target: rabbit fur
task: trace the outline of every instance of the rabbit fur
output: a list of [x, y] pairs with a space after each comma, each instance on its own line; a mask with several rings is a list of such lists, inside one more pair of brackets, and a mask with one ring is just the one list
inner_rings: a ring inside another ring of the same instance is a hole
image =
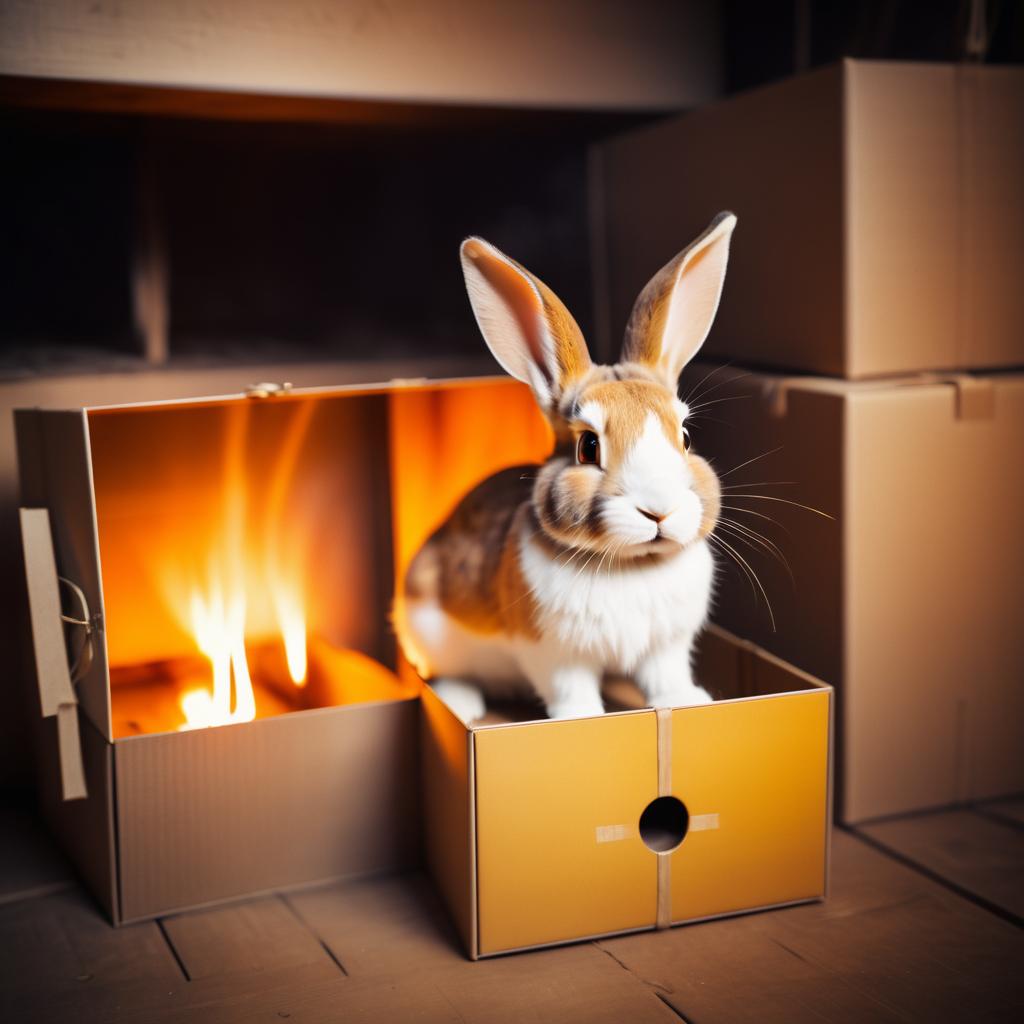
[[719, 514], [720, 486], [711, 466], [690, 449], [685, 422], [690, 409], [677, 397], [678, 375], [703, 344], [718, 308], [735, 216], [722, 212], [699, 237], [657, 273], [638, 296], [629, 320], [619, 364], [593, 364], [577, 323], [554, 293], [530, 272], [479, 237], [462, 243], [461, 259], [471, 306], [489, 348], [506, 372], [529, 385], [554, 430], [555, 450], [542, 466], [506, 468], [472, 489], [411, 561], [395, 609], [396, 630], [406, 656], [458, 716], [468, 723], [485, 714], [486, 699], [534, 693], [552, 719], [602, 714], [601, 681], [608, 674], [631, 676], [652, 707], [706, 704], [712, 697], [691, 678], [691, 650], [708, 614], [715, 572], [708, 538]]

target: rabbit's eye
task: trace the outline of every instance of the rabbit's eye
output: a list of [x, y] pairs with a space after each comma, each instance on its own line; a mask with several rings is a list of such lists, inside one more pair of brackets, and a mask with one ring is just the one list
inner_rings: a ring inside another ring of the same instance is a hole
[[684, 449], [688, 451], [691, 447], [691, 440], [690, 433], [687, 427], [683, 424], [682, 429], [682, 433]]
[[577, 443], [577, 463], [584, 465], [599, 465], [600, 459], [600, 443], [597, 435], [591, 431], [584, 431], [580, 436]]

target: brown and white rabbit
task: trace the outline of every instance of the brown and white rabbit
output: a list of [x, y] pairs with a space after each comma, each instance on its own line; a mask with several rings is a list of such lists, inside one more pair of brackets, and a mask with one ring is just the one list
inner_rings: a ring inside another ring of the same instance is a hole
[[396, 626], [406, 656], [467, 723], [485, 713], [484, 695], [505, 696], [534, 689], [552, 718], [602, 714], [601, 677], [610, 673], [631, 676], [652, 706], [700, 705], [712, 699], [692, 678], [690, 663], [693, 640], [706, 621], [713, 583], [713, 559], [706, 539], [717, 523], [720, 486], [709, 464], [690, 450], [686, 404], [677, 398], [678, 375], [704, 342], [719, 304], [735, 216], [722, 212], [698, 238], [656, 274], [639, 295], [628, 323], [621, 361], [611, 367], [592, 363], [579, 327], [560, 300], [537, 278], [481, 238], [469, 238], [460, 247], [464, 276], [476, 320], [495, 358], [512, 376], [529, 384], [555, 431], [555, 451], [541, 467], [514, 467], [491, 476], [468, 493], [412, 560], [396, 610]]

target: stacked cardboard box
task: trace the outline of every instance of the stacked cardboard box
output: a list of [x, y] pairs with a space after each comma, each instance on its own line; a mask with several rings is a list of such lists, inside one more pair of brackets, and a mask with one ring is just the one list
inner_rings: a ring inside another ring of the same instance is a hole
[[[839, 695], [839, 809], [849, 821], [1024, 790], [1024, 749], [1018, 734], [1024, 703], [1020, 678], [1024, 641], [1017, 622], [1024, 599], [1024, 556], [1013, 514], [1022, 490], [1016, 471], [1024, 425], [1024, 341], [1024, 294], [1019, 281], [1024, 252], [1024, 75], [1022, 69], [846, 62], [614, 140], [593, 156], [603, 213], [595, 260], [609, 297], [606, 324], [620, 328], [642, 283], [719, 209], [734, 209], [739, 220], [719, 319], [705, 350], [717, 363], [693, 370], [683, 384], [712, 405], [695, 411], [695, 440], [730, 485], [723, 539], [752, 563], [772, 605], [742, 572], [723, 576], [716, 617], [723, 624], [838, 686]], [[752, 529], [780, 543], [794, 579], [761, 549]], [[832, 520], [788, 502], [820, 509]], [[779, 535], [769, 518], [791, 532]]]

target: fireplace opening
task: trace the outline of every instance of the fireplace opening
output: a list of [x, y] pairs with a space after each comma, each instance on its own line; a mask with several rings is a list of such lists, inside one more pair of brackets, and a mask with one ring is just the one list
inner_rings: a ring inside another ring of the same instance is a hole
[[0, 329], [0, 377], [41, 371], [49, 374], [140, 370], [154, 366], [201, 368], [277, 362], [474, 359], [488, 365], [464, 295], [456, 252], [462, 237], [480, 233], [551, 282], [591, 338], [595, 324], [590, 247], [588, 146], [650, 117], [625, 112], [405, 105], [369, 103], [333, 106], [292, 124], [272, 114], [241, 120], [204, 115], [163, 117], [147, 113], [0, 109], [9, 144], [0, 175], [5, 187], [0, 207], [13, 244], [0, 256], [8, 286]]

